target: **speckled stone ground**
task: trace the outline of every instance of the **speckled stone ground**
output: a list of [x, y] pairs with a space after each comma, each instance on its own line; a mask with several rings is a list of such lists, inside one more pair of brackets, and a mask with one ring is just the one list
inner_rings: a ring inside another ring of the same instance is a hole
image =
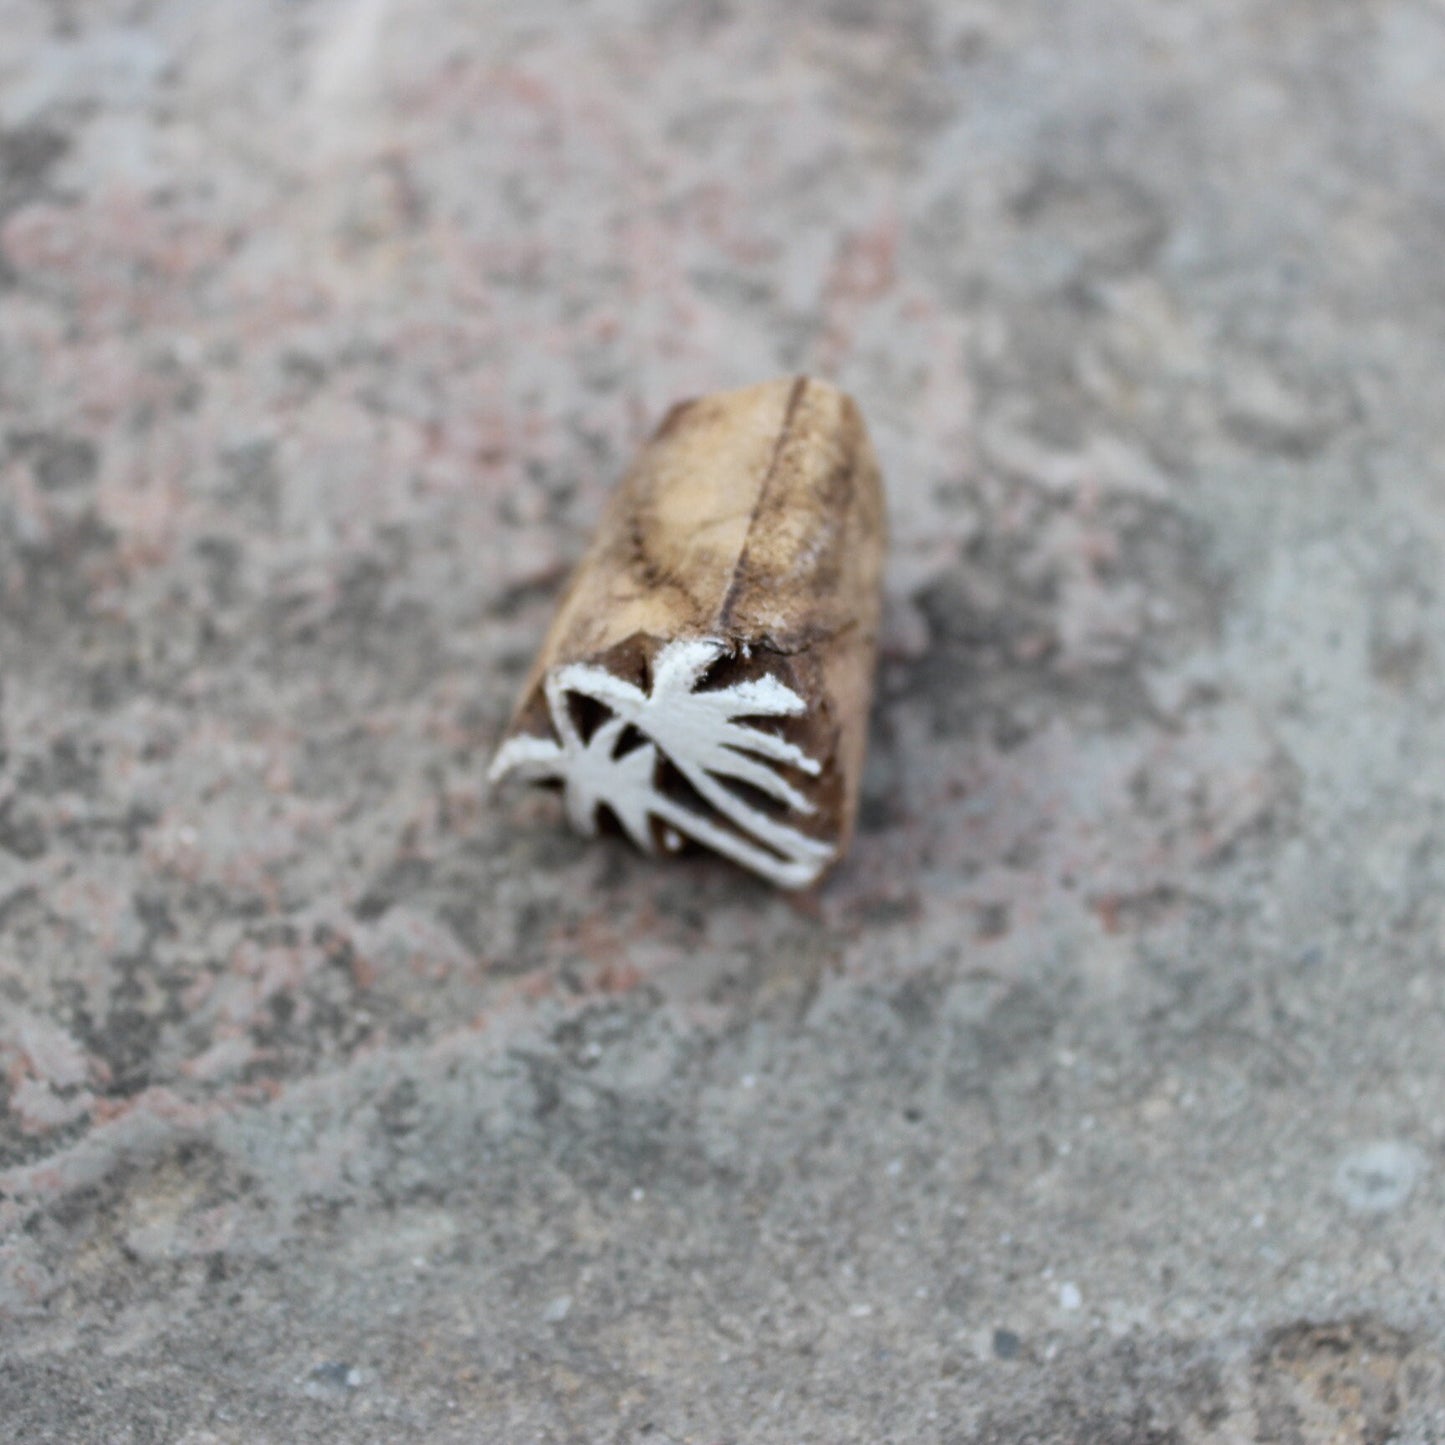
[[[894, 3], [406, 0], [0, 0], [0, 1435], [18, 1442], [999, 1442], [1438, 1442], [1445, 1438], [1445, 404], [1445, 7], [1435, 0], [898, 0]], [[833, 377], [861, 399], [888, 473], [893, 519], [887, 627], [861, 836], [851, 862], [816, 898], [790, 901], [702, 860], [665, 867], [564, 834], [551, 798], [488, 800], [481, 773], [557, 592], [629, 450], [677, 397], [801, 369]]]

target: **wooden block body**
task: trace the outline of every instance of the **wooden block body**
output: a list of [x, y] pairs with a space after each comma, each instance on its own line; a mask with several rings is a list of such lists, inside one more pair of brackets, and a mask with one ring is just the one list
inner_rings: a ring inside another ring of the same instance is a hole
[[687, 841], [715, 850], [784, 887], [807, 886], [844, 853], [856, 811], [875, 661], [885, 529], [881, 475], [860, 414], [852, 400], [825, 382], [791, 377], [680, 404], [668, 414], [612, 497], [592, 545], [577, 568], [530, 676], [491, 774], [562, 784], [573, 825], [592, 833], [608, 814], [641, 848], [671, 852]]

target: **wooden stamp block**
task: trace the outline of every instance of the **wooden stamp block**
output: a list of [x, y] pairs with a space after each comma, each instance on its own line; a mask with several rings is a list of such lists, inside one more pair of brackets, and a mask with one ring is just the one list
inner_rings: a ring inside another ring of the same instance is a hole
[[615, 493], [559, 607], [489, 775], [494, 781], [511, 776], [561, 786], [569, 821], [587, 835], [610, 823], [647, 852], [674, 852], [691, 843], [714, 851], [784, 888], [808, 887], [842, 856], [850, 839], [859, 793], [876, 651], [886, 521], [880, 471], [861, 416], [852, 399], [818, 379], [787, 378], [679, 404], [670, 411]]

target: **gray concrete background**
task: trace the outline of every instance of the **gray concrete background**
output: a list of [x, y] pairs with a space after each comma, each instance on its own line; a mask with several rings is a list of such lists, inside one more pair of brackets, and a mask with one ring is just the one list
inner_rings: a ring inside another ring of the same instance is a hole
[[[422, 0], [0, 0], [0, 1435], [21, 1442], [1151, 1442], [1445, 1440], [1445, 850], [1445, 607], [1445, 7], [1435, 0], [993, 0], [807, 4]], [[704, 860], [665, 866], [568, 837], [549, 798], [487, 799], [481, 772], [564, 576], [632, 448], [672, 399], [802, 368], [834, 378], [860, 398], [886, 466], [895, 534], [863, 829], [851, 862], [816, 898], [790, 901]]]

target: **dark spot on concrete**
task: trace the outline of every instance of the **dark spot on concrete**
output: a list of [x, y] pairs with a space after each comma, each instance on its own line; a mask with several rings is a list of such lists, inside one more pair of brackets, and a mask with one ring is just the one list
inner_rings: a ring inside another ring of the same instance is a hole
[[355, 915], [363, 921], [371, 921], [382, 916], [398, 902], [417, 893], [425, 887], [431, 878], [433, 869], [430, 861], [419, 857], [405, 857], [395, 861], [371, 883], [354, 908]]
[[223, 479], [219, 495], [247, 525], [264, 532], [274, 531], [281, 521], [281, 480], [274, 442], [263, 439], [239, 444], [223, 452], [218, 460]]
[[1147, 268], [1168, 236], [1167, 215], [1159, 202], [1132, 175], [1104, 172], [1070, 176], [1051, 166], [1038, 170], [1015, 200], [1012, 209], [1025, 232], [1043, 232], [1078, 268], [1071, 275], [1123, 274]]
[[47, 836], [44, 826], [35, 814], [26, 810], [24, 804], [13, 797], [0, 804], [0, 847], [24, 861], [30, 861], [43, 855], [47, 847]]
[[1010, 910], [1008, 904], [998, 903], [989, 903], [980, 907], [977, 913], [976, 936], [981, 941], [993, 941], [1005, 936], [1009, 930]]
[[61, 132], [40, 123], [0, 131], [0, 217], [43, 194], [51, 171], [70, 148], [70, 138]]
[[97, 451], [94, 443], [86, 438], [51, 432], [16, 432], [6, 438], [11, 453], [31, 462], [37, 482], [42, 489], [51, 492], [63, 492], [85, 486], [93, 480], [97, 469]]
[[242, 546], [234, 537], [214, 535], [197, 538], [195, 549], [204, 569], [206, 589], [212, 606], [218, 609], [232, 607], [241, 599]]

